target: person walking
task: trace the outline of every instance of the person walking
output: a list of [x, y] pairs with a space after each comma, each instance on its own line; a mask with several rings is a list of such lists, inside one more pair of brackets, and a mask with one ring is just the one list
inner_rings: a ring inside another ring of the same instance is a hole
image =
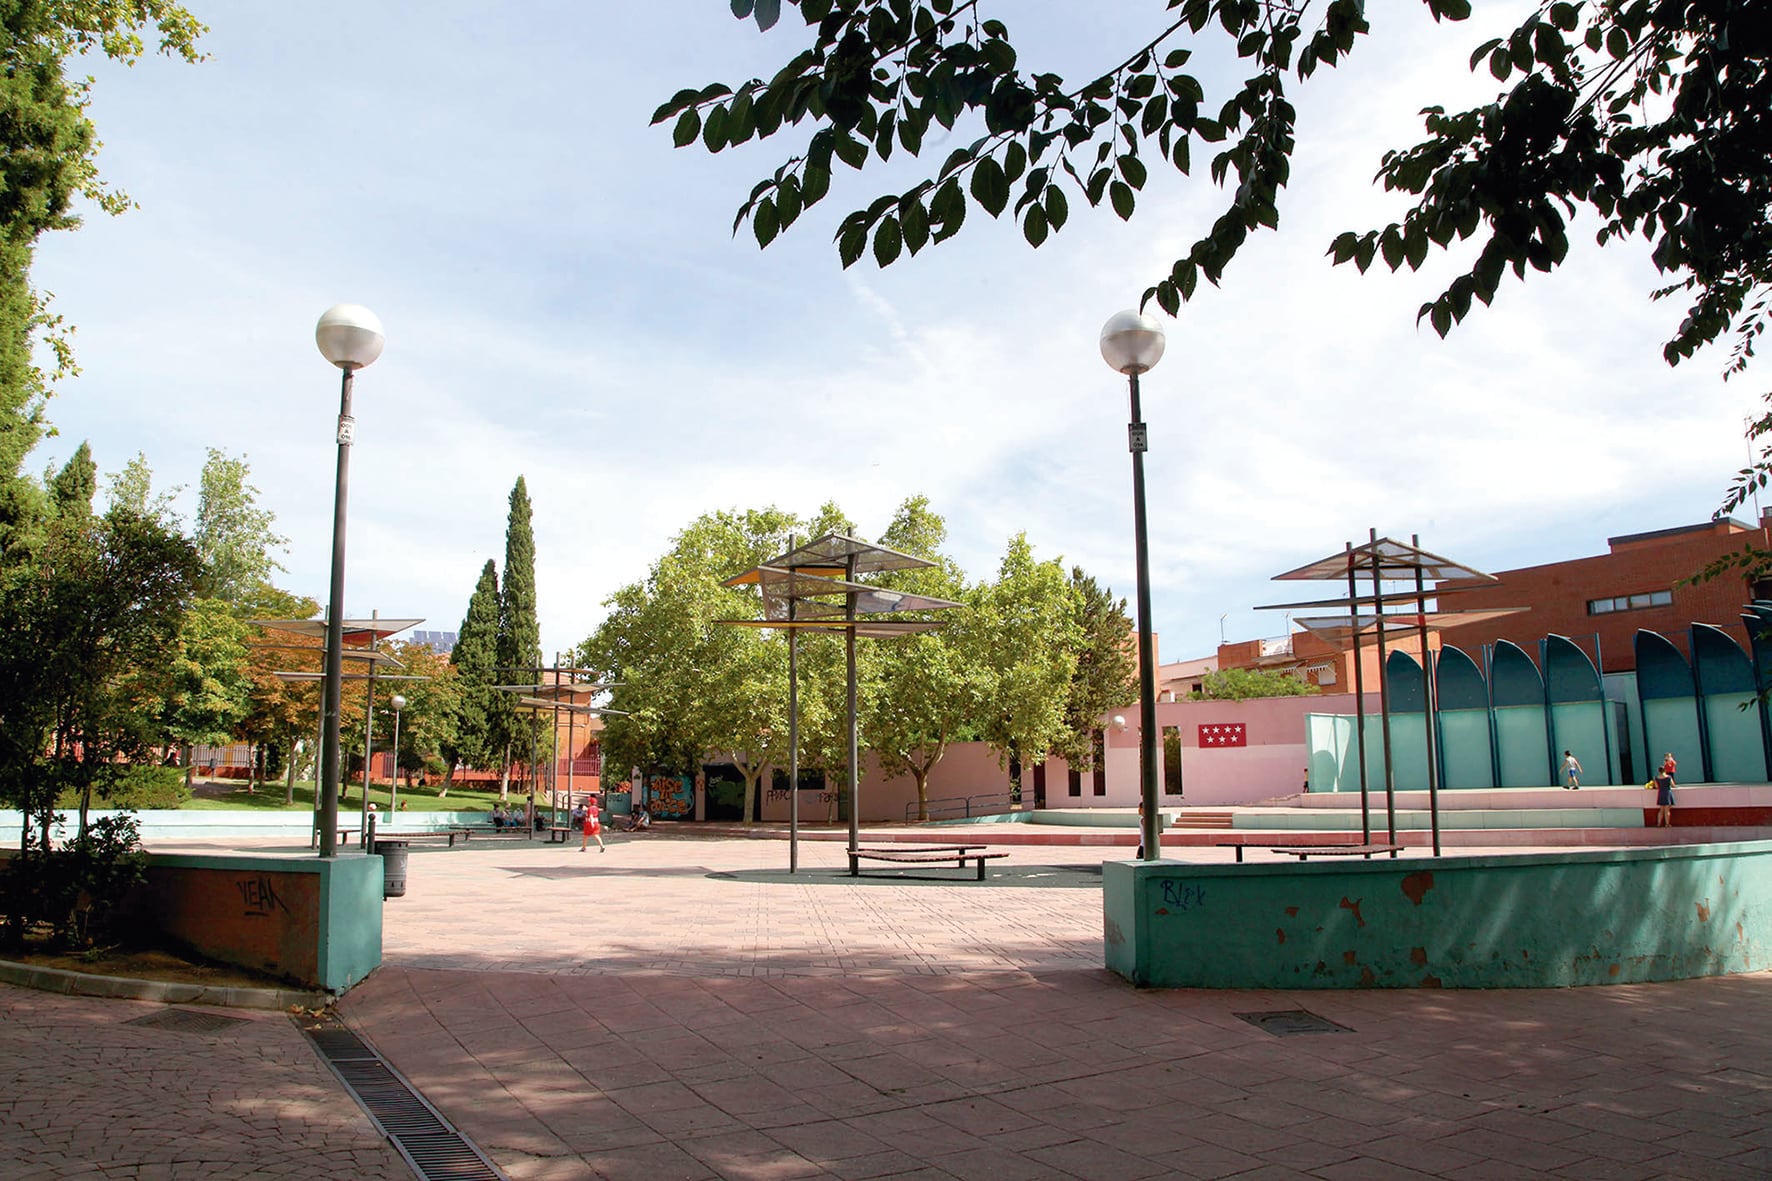
[[600, 834], [601, 828], [597, 794], [592, 794], [586, 801], [580, 852], [585, 851], [590, 840], [594, 838], [599, 846], [599, 850], [606, 853], [607, 849]]
[[1579, 789], [1580, 785], [1579, 778], [1583, 768], [1571, 751], [1566, 749], [1564, 753], [1563, 765], [1566, 789]]

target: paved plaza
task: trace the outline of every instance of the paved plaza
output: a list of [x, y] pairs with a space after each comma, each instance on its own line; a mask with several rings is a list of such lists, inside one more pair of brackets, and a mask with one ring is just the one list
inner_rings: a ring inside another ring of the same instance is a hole
[[[983, 884], [954, 869], [848, 879], [840, 843], [802, 842], [799, 874], [789, 876], [785, 841], [654, 836], [612, 839], [610, 851], [515, 841], [413, 851], [408, 896], [386, 904], [385, 966], [341, 1001], [338, 1014], [511, 1178], [887, 1178], [1030, 1179], [1247, 1178], [1766, 1178], [1772, 1166], [1772, 975], [1558, 991], [1261, 993], [1135, 990], [1102, 968], [1100, 860], [1129, 856], [1129, 848], [1014, 847]], [[0, 989], [0, 1174], [9, 1177], [409, 1177], [286, 1014], [229, 1010], [244, 1021], [210, 1032], [136, 1024], [166, 1007]], [[1331, 1024], [1329, 1032], [1287, 1033], [1300, 1018], [1245, 1019], [1300, 1010]]]

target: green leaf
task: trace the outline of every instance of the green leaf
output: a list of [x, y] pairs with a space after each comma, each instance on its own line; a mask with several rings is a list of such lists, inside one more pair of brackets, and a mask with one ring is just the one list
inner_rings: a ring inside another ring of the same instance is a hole
[[1137, 156], [1127, 154], [1119, 157], [1117, 162], [1119, 173], [1133, 189], [1140, 190], [1144, 186], [1147, 176], [1145, 165]]
[[1135, 198], [1133, 190], [1123, 182], [1116, 180], [1109, 185], [1109, 196], [1113, 209], [1122, 220], [1128, 220], [1132, 215], [1135, 205]]
[[757, 206], [752, 217], [753, 230], [760, 248], [767, 247], [779, 232], [780, 222], [777, 208], [773, 198], [764, 198]]
[[681, 148], [695, 141], [701, 131], [701, 117], [695, 109], [684, 110], [673, 129], [673, 142], [676, 147]]
[[972, 196], [992, 217], [998, 216], [1006, 206], [1010, 196], [1008, 180], [1000, 164], [992, 157], [987, 156], [980, 159], [973, 172], [969, 188]]
[[1621, 60], [1628, 56], [1631, 44], [1629, 34], [1622, 28], [1615, 25], [1606, 34], [1605, 43], [1607, 51], [1615, 60]]
[[838, 131], [833, 135], [832, 144], [833, 152], [838, 159], [852, 168], [859, 170], [865, 165], [869, 152], [868, 144], [844, 131]]
[[886, 217], [875, 230], [873, 241], [873, 252], [877, 265], [883, 268], [889, 265], [899, 256], [903, 243], [901, 225], [895, 217]]
[[1510, 54], [1506, 47], [1499, 46], [1490, 53], [1489, 60], [1489, 69], [1493, 77], [1500, 81], [1505, 81], [1511, 72], [1513, 65]]
[[724, 133], [727, 112], [725, 106], [714, 106], [706, 115], [701, 138], [708, 151], [718, 153], [726, 144]]
[[937, 190], [930, 207], [932, 219], [940, 224], [933, 236], [933, 241], [939, 243], [956, 234], [963, 224], [966, 214], [966, 203], [956, 178], [950, 178]]
[[823, 198], [828, 192], [830, 180], [829, 170], [816, 168], [808, 164], [804, 170], [801, 183], [801, 198], [804, 206], [811, 206]]
[[1046, 240], [1050, 229], [1048, 220], [1041, 206], [1036, 204], [1029, 207], [1023, 221], [1023, 233], [1030, 246], [1037, 248]]
[[[754, 0], [755, 17], [760, 30], [767, 31], [780, 19], [780, 0]], [[735, 7], [739, 0], [734, 0]]]
[[868, 238], [866, 226], [859, 224], [847, 225], [838, 234], [838, 245], [841, 265], [845, 270], [858, 260], [866, 246]]
[[684, 89], [678, 91], [672, 99], [658, 107], [651, 118], [651, 124], [656, 124], [661, 122], [665, 119], [677, 114], [688, 105], [694, 103], [699, 95], [699, 91], [694, 89]]
[[919, 252], [929, 239], [930, 229], [929, 213], [920, 202], [913, 202], [901, 213], [901, 229], [905, 244], [913, 256]]
[[1068, 202], [1060, 185], [1053, 184], [1044, 189], [1043, 204], [1046, 216], [1054, 231], [1062, 229], [1068, 217]]

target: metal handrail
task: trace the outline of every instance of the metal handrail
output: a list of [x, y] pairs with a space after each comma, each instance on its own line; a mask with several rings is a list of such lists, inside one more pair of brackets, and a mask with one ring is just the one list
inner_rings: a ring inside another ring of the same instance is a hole
[[[979, 815], [1008, 811], [1014, 800], [1009, 792], [994, 793], [956, 797], [949, 797], [927, 801], [926, 811], [929, 819], [957, 816], [969, 818], [975, 814], [975, 806]], [[918, 804], [914, 801], [906, 805], [906, 823], [917, 821]]]

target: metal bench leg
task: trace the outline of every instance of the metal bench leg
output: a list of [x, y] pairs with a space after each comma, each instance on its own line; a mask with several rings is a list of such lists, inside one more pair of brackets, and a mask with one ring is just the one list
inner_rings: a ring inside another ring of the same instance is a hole
[[1244, 846], [1238, 844], [1235, 848], [1235, 859], [1237, 863], [1242, 863], [1244, 859]]
[[977, 865], [977, 880], [982, 881], [986, 880], [986, 858], [982, 856], [975, 858]]
[[859, 876], [859, 859], [855, 854], [850, 854], [848, 859], [849, 861], [849, 870], [850, 876]]

